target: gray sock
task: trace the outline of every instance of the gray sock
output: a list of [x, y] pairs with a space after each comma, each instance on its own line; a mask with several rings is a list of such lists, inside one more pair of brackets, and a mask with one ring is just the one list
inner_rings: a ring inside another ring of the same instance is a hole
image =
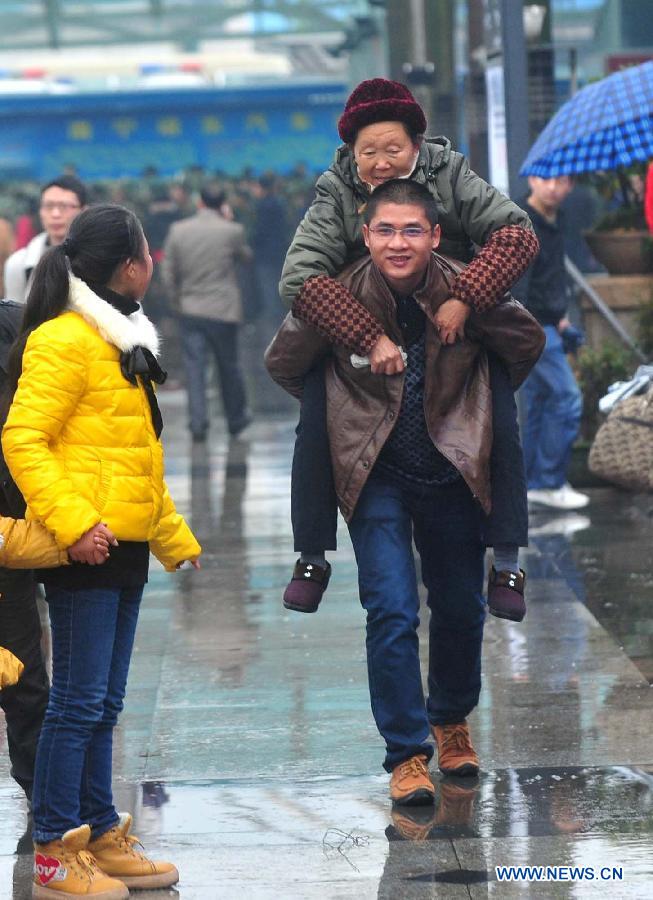
[[300, 561], [303, 563], [317, 565], [323, 568], [326, 568], [326, 564], [325, 553], [310, 553], [300, 552]]
[[494, 546], [494, 566], [497, 572], [502, 571], [509, 571], [515, 573], [519, 573], [518, 546], [514, 544], [500, 544]]

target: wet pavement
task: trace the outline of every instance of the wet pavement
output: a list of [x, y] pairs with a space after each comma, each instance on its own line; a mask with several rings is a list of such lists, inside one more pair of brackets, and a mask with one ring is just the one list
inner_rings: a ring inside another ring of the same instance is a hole
[[[183, 396], [163, 392], [169, 485], [180, 509], [187, 514], [204, 547], [203, 570], [169, 575], [154, 564], [141, 616], [125, 708], [115, 740], [117, 806], [134, 813], [134, 829], [153, 856], [174, 860], [182, 874], [177, 890], [149, 892], [142, 897], [190, 900], [311, 900], [447, 898], [491, 896], [653, 898], [653, 497], [635, 497], [606, 488], [591, 489], [591, 504], [582, 514], [533, 514], [532, 543], [523, 560], [529, 576], [527, 619], [518, 625], [490, 618], [486, 626], [483, 699], [469, 721], [483, 768], [478, 779], [442, 779], [434, 772], [438, 799], [433, 810], [392, 811], [381, 761], [384, 753], [369, 710], [364, 647], [364, 618], [357, 599], [354, 557], [345, 528], [340, 531], [341, 550], [330, 556], [334, 571], [323, 605], [314, 617], [284, 611], [280, 598], [294, 560], [289, 523], [289, 466], [294, 424], [289, 416], [256, 421], [249, 441], [226, 441], [218, 421], [206, 445], [191, 445], [185, 432]], [[29, 898], [31, 865], [25, 803], [9, 776], [5, 746], [0, 755], [0, 898]], [[556, 866], [563, 881], [498, 883], [495, 866]], [[585, 881], [567, 867], [584, 867]]]

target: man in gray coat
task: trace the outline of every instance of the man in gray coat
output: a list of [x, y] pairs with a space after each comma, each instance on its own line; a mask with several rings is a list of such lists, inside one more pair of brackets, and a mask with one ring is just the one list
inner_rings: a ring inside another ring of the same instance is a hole
[[196, 215], [172, 224], [164, 247], [163, 274], [173, 306], [179, 314], [180, 335], [186, 370], [189, 413], [189, 427], [195, 442], [206, 440], [209, 423], [206, 390], [206, 373], [208, 352], [212, 353], [219, 380], [224, 411], [230, 436], [238, 436], [251, 423], [251, 417], [247, 408], [244, 380], [238, 357], [238, 334], [242, 319], [242, 301], [237, 279], [237, 264], [251, 261], [253, 254], [246, 241], [243, 226], [227, 219], [224, 192], [208, 186], [201, 191]]

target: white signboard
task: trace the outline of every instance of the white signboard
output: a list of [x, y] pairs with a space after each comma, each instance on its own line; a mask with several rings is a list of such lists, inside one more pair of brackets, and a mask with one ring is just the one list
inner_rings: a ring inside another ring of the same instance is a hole
[[491, 184], [499, 190], [507, 195], [509, 191], [509, 183], [506, 138], [506, 120], [504, 86], [504, 70], [500, 61], [486, 66], [486, 83], [488, 127], [489, 179]]

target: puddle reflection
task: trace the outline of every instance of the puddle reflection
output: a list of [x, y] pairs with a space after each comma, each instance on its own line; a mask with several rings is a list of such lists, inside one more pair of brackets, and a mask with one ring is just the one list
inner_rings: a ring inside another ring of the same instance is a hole
[[564, 579], [576, 599], [585, 604], [586, 596], [584, 577], [575, 562], [572, 546], [572, 540], [575, 535], [591, 527], [590, 517], [572, 512], [566, 514], [539, 512], [530, 516], [529, 538], [530, 550], [528, 554], [528, 574], [530, 579]]
[[[653, 834], [653, 768], [618, 767], [510, 768], [471, 778], [435, 777], [436, 801], [432, 807], [392, 808], [387, 800], [385, 779], [313, 779], [298, 786], [267, 781], [257, 785], [230, 782], [184, 783], [147, 782], [117, 788], [118, 802], [134, 810], [134, 831], [149, 849], [178, 860], [182, 878], [178, 892], [166, 892], [164, 896], [201, 897], [202, 860], [211, 847], [228, 861], [230, 891], [224, 896], [235, 896], [235, 880], [256, 890], [250, 881], [253, 859], [273, 860], [275, 880], [292, 873], [288, 897], [301, 897], [298, 871], [315, 873], [315, 884], [333, 880], [334, 885], [350, 879], [372, 879], [378, 886], [378, 897], [386, 900], [417, 896], [407, 885], [476, 885], [495, 880], [495, 865], [541, 864], [556, 865], [592, 865], [602, 860], [618, 866], [622, 855], [629, 873], [645, 878], [651, 866], [651, 838]], [[21, 838], [13, 865], [14, 900], [29, 897], [31, 858], [28, 833]], [[184, 872], [188, 880], [200, 888], [184, 888]], [[324, 897], [341, 896], [325, 889]], [[324, 853], [325, 835], [331, 852]]]
[[[205, 662], [212, 674], [210, 684], [218, 680], [227, 687], [238, 687], [243, 684], [248, 666], [259, 656], [258, 628], [249, 614], [247, 601], [250, 597], [249, 572], [244, 525], [243, 502], [247, 490], [249, 443], [232, 438], [229, 442], [223, 470], [211, 463], [209, 442], [193, 444], [191, 458], [191, 496], [190, 525], [204, 548], [201, 560], [205, 573], [199, 578], [191, 571], [181, 572], [179, 618], [183, 641], [184, 657], [194, 662]], [[213, 573], [218, 568], [219, 576]]]

